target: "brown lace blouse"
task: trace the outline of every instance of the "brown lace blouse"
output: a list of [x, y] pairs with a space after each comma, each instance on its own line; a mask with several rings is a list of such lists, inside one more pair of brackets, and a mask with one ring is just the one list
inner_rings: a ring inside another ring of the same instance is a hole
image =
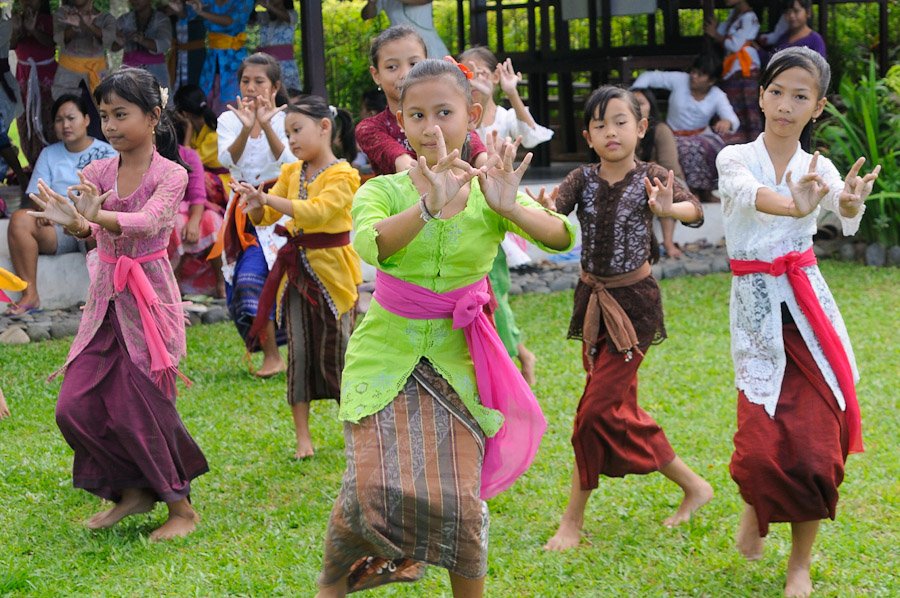
[[[600, 276], [610, 276], [633, 271], [647, 261], [655, 262], [658, 258], [658, 243], [652, 229], [653, 215], [648, 205], [647, 194], [643, 181], [645, 176], [667, 179], [667, 171], [657, 164], [636, 161], [636, 166], [620, 181], [611, 185], [600, 177], [599, 164], [583, 165], [570, 172], [559, 188], [556, 210], [566, 215], [576, 208], [582, 234], [582, 249], [581, 266], [584, 271]], [[656, 280], [651, 276], [631, 286], [609, 289], [609, 293], [617, 300], [631, 320], [642, 349], [662, 341], [666, 337], [660, 293]], [[573, 313], [568, 333], [569, 338], [581, 339], [585, 312], [591, 289], [580, 280], [575, 288]], [[696, 197], [675, 180], [674, 202], [689, 201], [702, 213], [702, 209]], [[686, 226], [698, 227], [704, 222], [702, 218]], [[601, 334], [606, 329], [601, 320]]]

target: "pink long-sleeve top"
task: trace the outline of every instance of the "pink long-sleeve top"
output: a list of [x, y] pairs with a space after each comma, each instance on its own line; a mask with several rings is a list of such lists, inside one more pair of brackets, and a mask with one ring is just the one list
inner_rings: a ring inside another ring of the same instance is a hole
[[178, 147], [179, 154], [183, 162], [189, 166], [191, 170], [188, 174], [188, 180], [182, 203], [179, 208], [181, 211], [187, 213], [190, 206], [198, 204], [205, 204], [207, 197], [203, 164], [199, 155], [196, 151], [180, 144]]
[[165, 252], [174, 223], [176, 213], [184, 195], [188, 178], [186, 169], [154, 152], [150, 166], [137, 189], [127, 197], [120, 197], [116, 191], [119, 156], [94, 161], [83, 169], [84, 176], [96, 185], [102, 193], [112, 189], [111, 194], [104, 203], [104, 209], [116, 212], [121, 233], [115, 234], [95, 224], [91, 225], [93, 237], [97, 240], [97, 249], [89, 254], [88, 261], [90, 280], [89, 294], [79, 327], [65, 364], [54, 376], [61, 373], [89, 344], [104, 320], [108, 306], [113, 302], [128, 353], [134, 363], [150, 377], [150, 355], [136, 300], [128, 288], [116, 293], [114, 285], [115, 264], [98, 259], [97, 251], [113, 257], [128, 256], [136, 259], [162, 250], [163, 256], [141, 265], [158, 297], [160, 305], [157, 321], [168, 354], [175, 365], [186, 353], [184, 318], [179, 289], [169, 261]]

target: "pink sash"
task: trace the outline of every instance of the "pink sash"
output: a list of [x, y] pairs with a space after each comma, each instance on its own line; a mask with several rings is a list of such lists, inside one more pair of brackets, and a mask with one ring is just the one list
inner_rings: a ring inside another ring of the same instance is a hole
[[509, 488], [530, 466], [536, 454], [547, 424], [540, 407], [530, 388], [512, 361], [482, 308], [491, 299], [486, 278], [471, 285], [440, 294], [379, 271], [377, 271], [374, 297], [383, 308], [396, 315], [411, 319], [441, 319], [452, 318], [454, 330], [462, 327], [473, 362], [481, 404], [488, 408], [500, 411], [506, 420], [495, 436], [486, 439], [481, 485], [481, 498], [486, 500]]
[[850, 453], [864, 452], [861, 430], [861, 416], [854, 383], [852, 369], [844, 347], [834, 327], [822, 308], [803, 267], [816, 265], [817, 261], [811, 246], [807, 251], [802, 253], [794, 251], [777, 258], [770, 263], [757, 260], [730, 260], [730, 265], [734, 276], [761, 273], [777, 277], [786, 274], [799, 306], [809, 322], [836, 377], [845, 400]]
[[114, 276], [113, 280], [116, 293], [120, 293], [127, 287], [135, 298], [139, 311], [145, 339], [151, 358], [151, 373], [156, 381], [173, 373], [177, 374], [189, 386], [191, 381], [174, 365], [166, 347], [162, 334], [159, 328], [158, 320], [162, 315], [159, 311], [159, 298], [141, 265], [157, 259], [167, 259], [167, 249], [134, 258], [124, 255], [115, 257], [98, 250], [99, 257], [103, 262], [115, 264]]

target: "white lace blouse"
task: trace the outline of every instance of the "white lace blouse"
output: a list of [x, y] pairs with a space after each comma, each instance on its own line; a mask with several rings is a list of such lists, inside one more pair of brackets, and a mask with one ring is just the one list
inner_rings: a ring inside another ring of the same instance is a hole
[[[842, 224], [843, 234], [852, 235], [857, 231], [865, 207], [853, 219], [840, 216], [838, 199], [844, 185], [842, 178], [831, 161], [820, 156], [816, 170], [830, 187], [830, 192], [812, 213], [802, 218], [771, 215], [758, 211], [755, 205], [757, 192], [762, 187], [767, 187], [781, 194], [791, 196], [784, 179], [776, 182], [774, 169], [761, 134], [755, 141], [747, 144], [726, 146], [718, 155], [719, 189], [723, 210], [727, 251], [731, 259], [771, 261], [792, 251], [803, 252], [811, 247], [818, 214], [822, 208], [836, 213]], [[845, 402], [836, 378], [808, 321], [799, 308], [786, 275], [777, 277], [760, 273], [732, 278], [730, 307], [731, 343], [736, 385], [752, 403], [763, 405], [770, 416], [774, 417], [782, 383], [786, 361], [782, 333], [781, 303], [785, 303], [841, 409], [845, 409]], [[856, 382], [859, 376], [846, 328], [833, 297], [817, 266], [803, 268], [826, 314], [833, 324], [846, 351]], [[800, 143], [787, 168], [796, 180], [807, 171], [812, 156], [799, 148]]]
[[480, 126], [477, 130], [478, 135], [485, 143], [491, 133], [496, 130], [498, 134], [498, 141], [504, 139], [514, 140], [517, 136], [522, 135], [522, 147], [532, 148], [551, 139], [555, 135], [553, 131], [536, 123], [533, 128], [523, 121], [519, 120], [515, 111], [501, 106], [497, 106], [493, 124]]

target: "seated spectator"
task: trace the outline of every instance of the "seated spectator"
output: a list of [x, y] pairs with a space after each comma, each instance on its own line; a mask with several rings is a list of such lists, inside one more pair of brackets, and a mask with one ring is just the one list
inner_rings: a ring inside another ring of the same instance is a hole
[[7, 132], [14, 119], [21, 115], [24, 110], [16, 80], [10, 71], [10, 67], [8, 59], [13, 23], [5, 8], [0, 17], [0, 168], [0, 180], [6, 177], [7, 167], [12, 168], [16, 178], [16, 183], [24, 188], [27, 184], [28, 179], [22, 168], [18, 156], [18, 150], [9, 139]]
[[[679, 181], [684, 184], [684, 174], [680, 163], [676, 138], [672, 130], [666, 123], [662, 121], [655, 95], [650, 89], [637, 89], [633, 88], [632, 91], [640, 106], [642, 117], [648, 120], [648, 128], [636, 151], [637, 158], [645, 162], [655, 162], [667, 170], [671, 170]], [[663, 247], [667, 256], [678, 260], [683, 254], [673, 239], [675, 224], [675, 218], [659, 218], [663, 239]]]
[[[721, 70], [721, 62], [711, 55], [701, 54], [694, 61], [689, 73], [680, 72], [648, 71], [641, 74], [633, 83], [634, 88], [670, 89], [666, 122], [676, 136], [679, 158], [688, 186], [703, 201], [711, 201], [711, 191], [717, 188], [718, 182], [715, 160], [718, 153], [725, 145], [721, 135], [736, 131], [740, 123], [725, 93], [715, 85]], [[711, 128], [709, 124], [715, 116], [719, 119]]]
[[[78, 173], [92, 161], [113, 156], [115, 152], [110, 145], [87, 135], [90, 119], [86, 102], [81, 95], [62, 95], [53, 104], [51, 110], [56, 137], [61, 140], [46, 147], [40, 154], [27, 190], [28, 194], [37, 192], [37, 182], [42, 179], [53, 191], [67, 196], [68, 187], [80, 183]], [[7, 315], [20, 315], [40, 309], [40, 299], [37, 284], [37, 269], [38, 255], [60, 255], [84, 250], [84, 242], [66, 234], [62, 226], [54, 225], [43, 219], [27, 215], [28, 207], [13, 212], [8, 229], [8, 243], [12, 263], [16, 272], [28, 285], [18, 303], [7, 310]]]
[[219, 207], [207, 201], [205, 173], [199, 154], [191, 148], [179, 145], [178, 150], [180, 157], [191, 169], [188, 174], [188, 184], [176, 217], [168, 248], [168, 255], [182, 294], [205, 294], [225, 297], [225, 287], [220, 263], [206, 262], [206, 256], [216, 239], [223, 222], [223, 217]]
[[219, 161], [218, 150], [217, 118], [208, 103], [206, 95], [198, 85], [189, 84], [181, 86], [174, 96], [174, 119], [181, 144], [194, 150], [198, 153], [206, 174], [207, 200], [221, 207], [224, 213], [228, 196], [226, 191], [231, 177], [228, 169], [223, 167]]
[[[783, 12], [775, 31], [765, 36], [760, 36], [759, 42], [769, 55], [763, 56], [763, 62], [767, 62], [770, 55], [789, 47], [796, 47], [801, 46], [810, 48], [827, 58], [826, 43], [820, 34], [812, 29], [809, 24], [812, 16], [811, 9], [812, 4], [811, 0], [786, 0], [783, 4]], [[779, 26], [784, 22], [783, 33], [779, 34]]]
[[113, 51], [124, 50], [122, 64], [138, 68], [143, 68], [154, 75], [161, 87], [168, 88], [170, 84], [170, 78], [166, 61], [166, 55], [172, 45], [173, 37], [172, 24], [168, 16], [161, 10], [154, 9], [152, 0], [128, 0], [132, 10], [118, 17], [116, 38], [112, 46]]

